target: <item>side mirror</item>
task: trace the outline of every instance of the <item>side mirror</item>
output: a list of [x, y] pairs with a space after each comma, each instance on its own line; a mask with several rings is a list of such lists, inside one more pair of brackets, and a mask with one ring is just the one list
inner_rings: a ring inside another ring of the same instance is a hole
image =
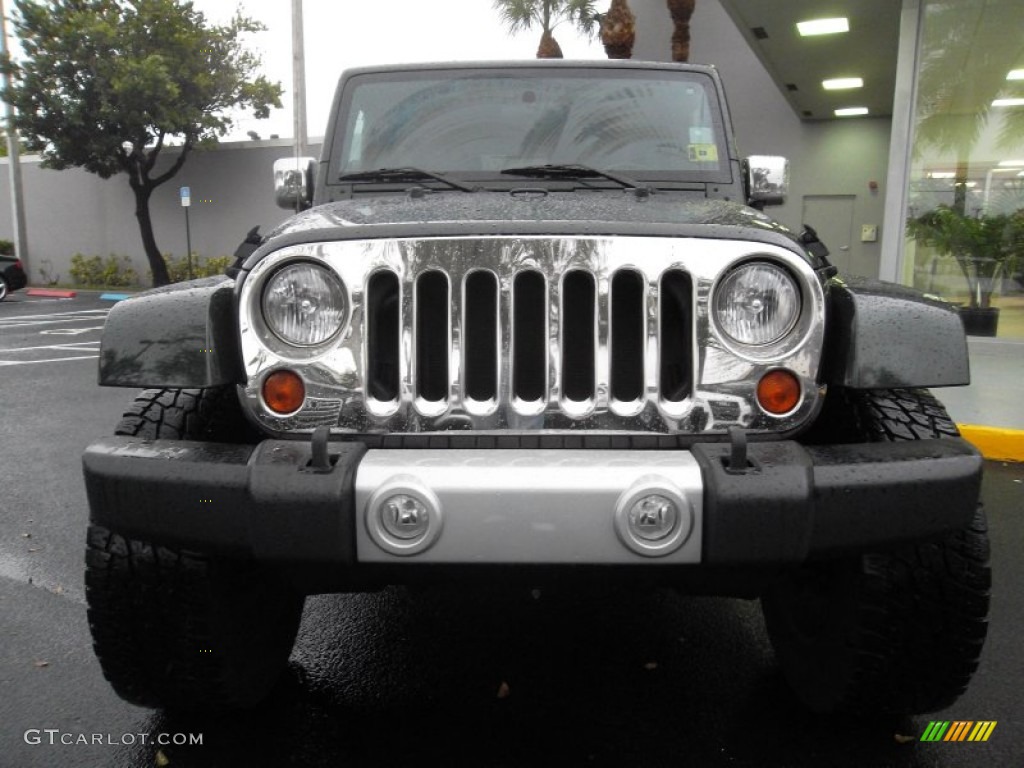
[[294, 158], [277, 159], [273, 165], [275, 200], [277, 205], [282, 208], [297, 211], [304, 210], [312, 205], [314, 182], [317, 162], [315, 158], [306, 157]]
[[748, 197], [748, 204], [758, 209], [771, 205], [783, 205], [788, 191], [788, 161], [785, 157], [756, 155], [748, 158], [746, 162]]

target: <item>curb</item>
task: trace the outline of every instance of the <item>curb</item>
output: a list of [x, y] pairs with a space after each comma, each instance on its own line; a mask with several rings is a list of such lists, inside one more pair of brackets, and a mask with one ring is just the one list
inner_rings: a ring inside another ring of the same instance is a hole
[[55, 298], [73, 298], [77, 295], [77, 291], [67, 290], [30, 288], [25, 291], [25, 295], [33, 296]]
[[1024, 462], [1024, 430], [1020, 430], [983, 426], [957, 424], [962, 437], [975, 446], [986, 459], [1016, 462]]
[[104, 293], [99, 296], [100, 300], [117, 302], [125, 300], [131, 297], [131, 294], [117, 293]]

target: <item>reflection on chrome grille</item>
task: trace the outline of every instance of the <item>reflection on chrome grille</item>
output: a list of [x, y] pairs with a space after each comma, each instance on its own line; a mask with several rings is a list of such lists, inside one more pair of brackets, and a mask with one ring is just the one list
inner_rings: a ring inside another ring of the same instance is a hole
[[[513, 409], [526, 414], [541, 412], [556, 395], [567, 414], [584, 415], [596, 400], [603, 382], [611, 401], [621, 406], [640, 405], [645, 395], [646, 355], [657, 354], [657, 383], [661, 400], [679, 403], [693, 392], [693, 285], [688, 273], [670, 268], [652, 285], [638, 270], [623, 268], [610, 276], [607, 300], [599, 295], [597, 278], [589, 271], [573, 268], [554, 280], [533, 269], [521, 270], [508, 281], [504, 295], [498, 276], [486, 269], [469, 270], [461, 285], [452, 285], [449, 276], [440, 269], [425, 269], [403, 288], [396, 272], [377, 270], [367, 281], [365, 317], [367, 393], [375, 401], [397, 403], [401, 391], [400, 371], [408, 369], [413, 401], [440, 406], [454, 398], [495, 407], [505, 399]], [[413, 350], [406, 369], [400, 362], [403, 332], [410, 335]], [[648, 349], [648, 334], [657, 338], [656, 348]], [[403, 311], [403, 289], [412, 294]], [[607, 345], [607, 355], [601, 356], [601, 340]]]

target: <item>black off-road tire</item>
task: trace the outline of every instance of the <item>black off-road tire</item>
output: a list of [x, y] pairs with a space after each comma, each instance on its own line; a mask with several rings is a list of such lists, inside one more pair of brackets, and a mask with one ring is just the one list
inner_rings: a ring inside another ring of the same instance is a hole
[[259, 433], [243, 414], [233, 386], [204, 389], [151, 389], [140, 392], [115, 429], [115, 435], [235, 443], [251, 443], [259, 441]]
[[89, 526], [86, 557], [86, 592], [89, 622], [96, 654], [107, 679], [122, 698], [139, 706], [186, 710], [220, 710], [251, 707], [266, 698], [284, 668], [296, 637], [304, 599], [253, 564], [219, 560], [194, 553], [131, 540], [100, 527]]
[[[144, 707], [188, 710], [220, 710], [251, 707], [266, 698], [286, 664], [298, 629], [304, 599], [281, 578], [255, 562], [221, 558], [132, 539], [101, 527], [90, 526], [87, 537], [85, 586], [89, 621], [97, 657], [108, 680], [123, 699]], [[143, 392], [118, 426], [117, 433], [150, 438], [237, 441], [245, 436], [230, 409], [234, 392], [211, 390], [154, 390]]]
[[[800, 699], [813, 711], [910, 715], [936, 711], [950, 706], [965, 690], [978, 665], [987, 630], [991, 578], [986, 518], [980, 504], [969, 526], [942, 537], [839, 560], [811, 562], [780, 577], [761, 598], [768, 631], [784, 675]], [[959, 433], [939, 402], [925, 390], [835, 391], [824, 415], [839, 442], [871, 442], [952, 437]]]

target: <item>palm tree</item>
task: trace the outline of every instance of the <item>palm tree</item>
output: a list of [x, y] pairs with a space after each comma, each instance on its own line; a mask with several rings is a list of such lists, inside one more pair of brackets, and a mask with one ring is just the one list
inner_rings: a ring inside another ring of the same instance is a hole
[[673, 34], [671, 39], [672, 47], [672, 60], [678, 62], [688, 62], [690, 51], [690, 20], [694, 11], [696, 0], [666, 0], [673, 23]]
[[601, 31], [601, 39], [609, 58], [616, 59], [626, 59], [631, 58], [635, 37], [635, 16], [629, 6], [627, 0], [613, 0], [607, 13], [598, 17]]
[[562, 52], [552, 33], [554, 27], [567, 20], [588, 36], [592, 35], [596, 24], [594, 0], [494, 0], [494, 6], [512, 34], [538, 27], [543, 31], [536, 58], [562, 58]]
[[[1007, 4], [998, 6], [999, 14], [982, 4], [936, 3], [926, 8], [919, 86], [920, 99], [916, 132], [916, 147], [930, 146], [952, 155], [956, 163], [954, 209], [963, 215], [966, 210], [966, 195], [970, 155], [992, 114], [992, 102], [998, 96], [1013, 92], [1012, 84], [1006, 81], [1006, 73], [1024, 63], [1024, 41], [1019, 34], [1020, 24], [1024, 22], [1024, 8]], [[999, 140], [1000, 148], [1009, 149], [1024, 140], [1024, 110], [998, 110], [1003, 119]]]
[[968, 216], [948, 206], [941, 206], [908, 222], [908, 231], [924, 244], [936, 248], [942, 255], [952, 255], [963, 273], [968, 287], [968, 306], [973, 309], [992, 307], [992, 298], [1004, 276], [1012, 274], [1019, 259], [1024, 256], [1024, 208], [1015, 212], [992, 215]]

